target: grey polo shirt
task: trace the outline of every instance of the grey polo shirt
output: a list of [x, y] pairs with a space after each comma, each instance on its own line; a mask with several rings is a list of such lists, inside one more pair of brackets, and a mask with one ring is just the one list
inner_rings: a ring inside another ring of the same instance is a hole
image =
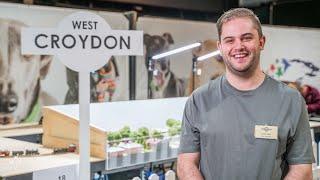
[[[276, 180], [280, 179], [286, 175], [288, 169], [288, 165], [299, 164], [311, 164], [314, 160], [312, 149], [310, 129], [308, 121], [308, 117], [304, 100], [299, 92], [286, 86], [286, 85], [267, 76], [259, 87], [251, 91], [241, 91], [236, 89], [227, 82], [225, 75], [220, 77], [197, 89], [188, 100], [186, 104], [183, 118], [181, 138], [179, 153], [187, 153], [200, 152], [200, 171], [206, 180]], [[277, 139], [265, 139], [255, 138], [254, 133], [256, 125], [278, 126], [278, 135]]]

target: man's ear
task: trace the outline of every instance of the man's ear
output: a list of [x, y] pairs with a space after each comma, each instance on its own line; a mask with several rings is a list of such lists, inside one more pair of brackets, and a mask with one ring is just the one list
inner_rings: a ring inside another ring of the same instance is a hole
[[51, 62], [53, 58], [53, 56], [51, 55], [40, 55], [40, 78], [43, 79], [45, 78], [49, 70]]
[[218, 41], [216, 41], [217, 47], [220, 52], [221, 52], [221, 43], [218, 39]]
[[264, 47], [266, 40], [265, 36], [261, 36], [263, 37], [259, 38], [259, 44], [261, 51], [262, 49], [263, 51]]

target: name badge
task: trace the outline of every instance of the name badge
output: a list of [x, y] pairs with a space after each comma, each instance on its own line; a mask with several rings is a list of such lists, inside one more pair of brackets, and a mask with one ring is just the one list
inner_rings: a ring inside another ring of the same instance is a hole
[[278, 137], [278, 127], [276, 126], [259, 125], [258, 125], [255, 126], [255, 130], [254, 134], [255, 138], [266, 139], [277, 139]]

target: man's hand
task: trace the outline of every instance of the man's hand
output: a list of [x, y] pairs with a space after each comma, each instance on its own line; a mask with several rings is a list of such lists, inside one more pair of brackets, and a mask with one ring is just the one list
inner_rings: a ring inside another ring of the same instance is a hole
[[299, 164], [297, 165], [289, 165], [289, 171], [284, 180], [312, 180], [312, 168], [311, 164]]
[[180, 180], [203, 180], [203, 178], [201, 174], [199, 169], [200, 153], [183, 153], [178, 156], [177, 165], [177, 171], [179, 179]]

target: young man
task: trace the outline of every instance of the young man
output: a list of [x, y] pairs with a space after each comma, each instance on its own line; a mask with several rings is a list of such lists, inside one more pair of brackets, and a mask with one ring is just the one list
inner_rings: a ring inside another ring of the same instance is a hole
[[312, 149], [309, 125], [305, 102], [299, 92], [271, 78], [263, 73], [260, 66], [260, 52], [264, 49], [265, 39], [262, 33], [260, 21], [252, 11], [244, 8], [239, 8], [225, 12], [217, 22], [219, 36], [218, 47], [224, 59], [226, 66], [226, 74], [220, 77], [195, 91], [188, 100], [184, 112], [180, 146], [180, 152], [178, 158], [178, 175], [180, 180], [261, 180], [274, 180], [283, 179], [307, 180], [312, 179], [312, 170], [311, 165], [314, 160]]

